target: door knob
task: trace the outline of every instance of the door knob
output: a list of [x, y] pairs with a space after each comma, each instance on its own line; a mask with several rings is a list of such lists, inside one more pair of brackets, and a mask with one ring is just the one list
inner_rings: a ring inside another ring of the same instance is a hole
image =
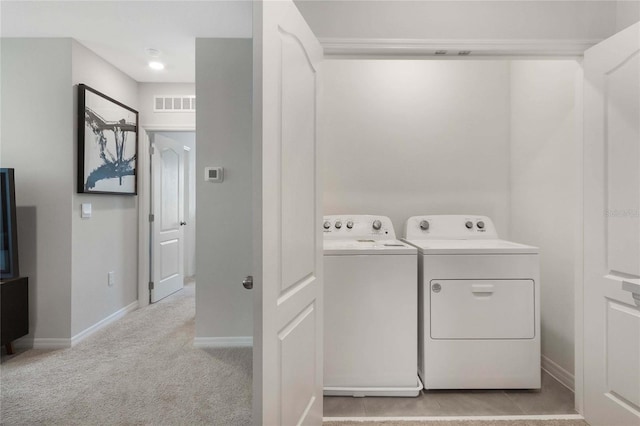
[[187, 223], [183, 221], [181, 221], [180, 224], [180, 226], [185, 226]]
[[249, 290], [253, 288], [253, 278], [252, 276], [249, 276], [245, 277], [242, 283], [244, 288]]

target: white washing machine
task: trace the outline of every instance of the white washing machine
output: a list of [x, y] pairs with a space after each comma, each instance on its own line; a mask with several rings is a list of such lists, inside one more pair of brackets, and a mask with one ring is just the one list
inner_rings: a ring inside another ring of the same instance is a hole
[[396, 239], [392, 224], [388, 217], [363, 215], [324, 216], [324, 395], [365, 396], [417, 396], [422, 388], [417, 375], [417, 287], [416, 283], [417, 261], [417, 249]]
[[405, 224], [405, 240], [418, 248], [419, 333], [419, 374], [426, 389], [472, 389], [509, 388], [538, 389], [541, 385], [540, 354], [540, 293], [538, 248], [499, 239], [492, 221], [483, 216], [441, 215], [410, 217]]

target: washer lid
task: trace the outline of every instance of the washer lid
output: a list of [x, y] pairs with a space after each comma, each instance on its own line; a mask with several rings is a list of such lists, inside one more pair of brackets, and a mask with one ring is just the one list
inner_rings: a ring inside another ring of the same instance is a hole
[[492, 239], [488, 240], [404, 240], [418, 248], [419, 252], [423, 254], [525, 254], [539, 254], [539, 249], [535, 247], [498, 239]]
[[324, 255], [414, 255], [417, 253], [417, 249], [406, 243], [398, 240], [345, 239], [343, 240], [324, 240]]

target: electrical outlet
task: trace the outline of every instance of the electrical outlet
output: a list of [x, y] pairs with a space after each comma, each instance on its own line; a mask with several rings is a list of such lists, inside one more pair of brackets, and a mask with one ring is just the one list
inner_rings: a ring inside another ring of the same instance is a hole
[[110, 271], [109, 273], [108, 271], [108, 286], [111, 287], [115, 284], [115, 273], [114, 271]]

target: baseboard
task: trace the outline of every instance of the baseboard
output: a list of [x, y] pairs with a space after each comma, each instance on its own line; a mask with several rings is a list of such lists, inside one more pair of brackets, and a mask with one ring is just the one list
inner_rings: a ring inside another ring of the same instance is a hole
[[138, 303], [139, 302], [135, 301], [98, 322], [77, 334], [70, 339], [70, 345], [74, 346], [86, 338], [93, 334], [99, 330], [116, 321], [131, 312], [138, 308]]
[[542, 369], [559, 381], [559, 382], [572, 391], [575, 392], [575, 376], [547, 357], [543, 355], [541, 357], [541, 365]]
[[71, 338], [36, 338], [27, 337], [16, 340], [12, 343], [15, 348], [26, 349], [66, 349], [71, 347]]
[[233, 337], [195, 337], [193, 343], [194, 347], [199, 348], [216, 348], [239, 347], [253, 347], [253, 336], [235, 336]]

